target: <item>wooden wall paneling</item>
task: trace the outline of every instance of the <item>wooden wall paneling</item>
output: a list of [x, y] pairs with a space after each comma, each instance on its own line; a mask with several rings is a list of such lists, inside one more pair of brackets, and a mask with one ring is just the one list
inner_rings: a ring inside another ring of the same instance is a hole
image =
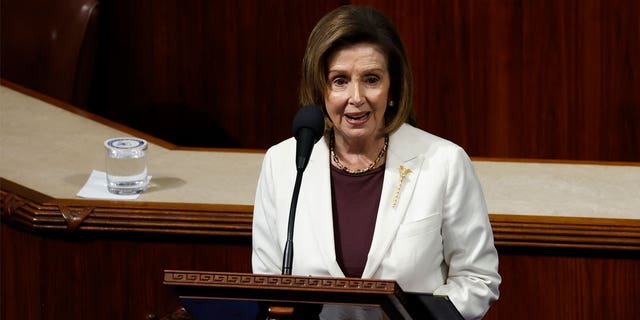
[[358, 0], [352, 3], [377, 7], [387, 14], [397, 25], [412, 60], [416, 90], [415, 101], [419, 122], [422, 128], [460, 144], [472, 155], [493, 157], [633, 161], [640, 159], [640, 100], [638, 96], [640, 84], [635, 72], [640, 66], [638, 51], [640, 36], [637, 25], [640, 15], [638, 3], [634, 1], [571, 0], [555, 1], [414, 1], [394, 2]]
[[339, 1], [314, 2], [250, 1], [191, 1], [187, 2], [165, 1], [113, 1], [105, 4], [107, 16], [104, 50], [104, 85], [95, 112], [112, 116], [124, 123], [183, 146], [203, 146], [263, 148], [291, 136], [290, 123], [298, 107], [298, 86], [300, 65], [308, 34], [315, 23], [328, 9], [340, 5]]
[[[420, 127], [460, 144], [473, 156], [512, 158], [541, 158], [606, 161], [640, 161], [640, 58], [640, 4], [634, 0], [496, 0], [410, 1], [394, 2], [372, 0], [304, 2], [288, 0], [250, 1], [131, 1], [114, 0], [101, 3], [101, 39], [95, 80], [96, 86], [88, 110], [183, 146], [214, 147], [265, 148], [291, 136], [290, 123], [297, 107], [300, 64], [308, 34], [319, 18], [335, 7], [347, 3], [375, 6], [386, 13], [397, 25], [414, 66], [416, 106]], [[38, 49], [25, 49], [24, 56], [38, 55]], [[16, 20], [10, 17], [3, 24]]]
[[637, 23], [640, 12], [636, 1], [595, 1], [525, 2], [523, 22], [525, 43], [523, 54], [525, 76], [523, 85], [525, 89], [523, 97], [524, 109], [537, 113], [539, 118], [533, 118], [531, 127], [540, 129], [527, 141], [522, 141], [529, 150], [536, 150], [535, 155], [547, 157], [590, 159], [635, 161], [639, 158], [638, 147], [640, 113], [640, 102], [637, 98], [638, 79], [628, 76], [640, 67], [640, 59], [628, 60], [628, 56], [638, 56], [639, 33]]
[[[86, 234], [34, 234], [17, 230], [3, 222], [3, 234], [12, 238], [3, 240], [3, 286], [2, 305], [3, 319], [92, 319], [100, 320], [121, 319], [146, 319], [147, 315], [154, 314], [161, 316], [169, 314], [181, 307], [176, 298], [162, 283], [163, 271], [169, 269], [244, 272], [250, 272], [250, 239], [227, 239], [212, 237], [186, 236], [182, 237], [160, 236]], [[38, 243], [42, 246], [18, 252], [28, 243]], [[9, 260], [11, 254], [7, 248], [14, 248], [13, 253], [17, 258]]]
[[7, 319], [42, 320], [42, 311], [39, 307], [44, 301], [40, 293], [42, 289], [42, 273], [40, 252], [43, 244], [41, 239], [34, 238], [9, 226], [3, 222], [0, 226], [0, 269], [1, 273], [0, 278], [1, 287], [0, 298], [0, 318]]
[[620, 154], [625, 157], [620, 160], [635, 161], [640, 160], [640, 58], [640, 2], [628, 0], [608, 1], [603, 0], [600, 19], [604, 22], [601, 34], [601, 43], [603, 51], [603, 102], [600, 106], [598, 115], [606, 128], [601, 132], [605, 137], [599, 135], [602, 153], [610, 155]]
[[43, 273], [43, 283], [42, 294], [46, 301], [43, 305], [43, 319], [69, 319], [80, 316], [90, 318], [127, 318], [126, 314], [127, 296], [135, 292], [125, 290], [127, 283], [127, 273], [125, 269], [134, 267], [127, 258], [127, 254], [134, 249], [115, 242], [109, 244], [89, 239], [58, 239], [46, 236], [43, 249], [40, 253], [42, 259]]
[[498, 247], [500, 262], [500, 274], [504, 278], [500, 287], [501, 297], [489, 310], [486, 319], [561, 319], [565, 320], [634, 319], [640, 314], [640, 307], [633, 298], [640, 294], [640, 261], [634, 253], [624, 252], [588, 250], [542, 250], [527, 248]]
[[585, 3], [573, 1], [527, 3], [523, 10], [523, 36], [525, 40], [522, 55], [525, 76], [522, 83], [523, 89], [523, 108], [538, 116], [522, 120], [537, 129], [520, 141], [541, 158], [556, 155], [561, 158], [579, 157], [583, 158], [600, 153], [597, 150], [603, 145], [599, 137], [603, 133], [596, 130], [601, 110], [618, 107], [609, 104], [603, 97], [602, 78], [597, 75], [606, 67], [600, 58], [601, 53], [608, 50], [601, 44], [601, 38], [597, 36], [603, 28], [599, 15], [602, 2], [594, 1]]

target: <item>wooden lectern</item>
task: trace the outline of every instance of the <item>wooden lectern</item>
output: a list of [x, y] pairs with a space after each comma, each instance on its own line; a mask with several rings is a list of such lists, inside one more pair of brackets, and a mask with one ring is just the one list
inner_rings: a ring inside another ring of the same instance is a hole
[[323, 305], [379, 307], [387, 318], [392, 320], [401, 319], [463, 319], [460, 314], [446, 296], [438, 296], [404, 292], [395, 281], [352, 278], [336, 278], [282, 275], [267, 275], [235, 273], [164, 270], [164, 284], [173, 290], [188, 313], [198, 320], [215, 319], [270, 320], [317, 319]]

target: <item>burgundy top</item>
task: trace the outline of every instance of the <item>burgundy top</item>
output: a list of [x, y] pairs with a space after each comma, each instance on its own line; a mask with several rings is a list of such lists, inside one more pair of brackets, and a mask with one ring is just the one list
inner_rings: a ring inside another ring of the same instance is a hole
[[384, 165], [362, 174], [352, 174], [331, 166], [331, 180], [336, 259], [346, 277], [361, 277], [365, 266], [372, 241], [383, 184], [384, 172]]

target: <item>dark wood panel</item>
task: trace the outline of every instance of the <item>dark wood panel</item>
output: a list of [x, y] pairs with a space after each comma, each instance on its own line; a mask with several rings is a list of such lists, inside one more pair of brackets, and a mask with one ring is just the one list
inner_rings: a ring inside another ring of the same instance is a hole
[[0, 228], [0, 282], [0, 314], [2, 319], [13, 319], [36, 320], [42, 319], [42, 311], [38, 306], [44, 303], [43, 298], [40, 294], [42, 280], [42, 266], [40, 254], [43, 240], [30, 234], [19, 232], [2, 222]]
[[307, 36], [316, 21], [328, 10], [338, 5], [339, 1], [308, 2], [294, 1], [148, 1], [109, 1], [104, 4], [105, 33], [102, 46], [101, 91], [97, 93], [95, 111], [183, 146], [250, 147], [259, 148], [290, 136], [290, 122], [297, 108], [299, 72]]
[[577, 320], [622, 319], [636, 319], [640, 313], [640, 307], [635, 299], [640, 293], [640, 261], [637, 256], [611, 251], [607, 252], [571, 250], [539, 250], [523, 248], [498, 247], [500, 262], [500, 273], [503, 279], [500, 289], [501, 293], [500, 298], [489, 311], [485, 319], [521, 319], [525, 320], [550, 319]]
[[598, 160], [636, 160], [640, 158], [640, 80], [637, 76], [640, 65], [640, 55], [639, 6], [637, 1], [566, 0], [560, 1], [428, 1], [395, 3], [362, 0], [356, 2], [380, 7], [396, 21], [412, 59], [415, 72], [416, 100], [419, 121], [425, 129], [448, 138], [462, 145], [473, 155], [480, 156]]
[[251, 251], [250, 238], [230, 239], [211, 237], [184, 236], [180, 237], [162, 236], [151, 237], [138, 234], [70, 234], [66, 235], [38, 234], [18, 228], [2, 221], [2, 292], [1, 307], [3, 319], [98, 319], [102, 320], [121, 319], [146, 319], [147, 315], [154, 314], [161, 316], [172, 313], [180, 307], [176, 297], [162, 284], [163, 272], [168, 269], [209, 270], [243, 272], [251, 272], [250, 257]]
[[[416, 87], [415, 100], [420, 127], [461, 144], [473, 156], [623, 161], [640, 161], [640, 62], [640, 4], [633, 0], [565, 0], [401, 1], [358, 0], [350, 2], [378, 7], [396, 23], [412, 60]], [[328, 11], [347, 1], [302, 2], [298, 1], [116, 1], [103, 3], [103, 39], [98, 80], [102, 82], [93, 105], [94, 111], [180, 145], [215, 147], [265, 148], [291, 135], [290, 123], [296, 108], [300, 63], [308, 34], [317, 20]]]

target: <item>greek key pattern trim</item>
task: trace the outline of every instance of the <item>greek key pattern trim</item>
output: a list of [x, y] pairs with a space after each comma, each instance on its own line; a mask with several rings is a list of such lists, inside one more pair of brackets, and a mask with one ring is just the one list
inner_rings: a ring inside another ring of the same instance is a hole
[[165, 283], [177, 285], [200, 285], [222, 287], [240, 287], [259, 286], [265, 288], [304, 288], [310, 290], [322, 290], [345, 291], [357, 289], [383, 293], [392, 293], [397, 290], [397, 286], [394, 281], [341, 278], [328, 278], [293, 276], [242, 274], [217, 273], [213, 272], [199, 272], [165, 271]]

